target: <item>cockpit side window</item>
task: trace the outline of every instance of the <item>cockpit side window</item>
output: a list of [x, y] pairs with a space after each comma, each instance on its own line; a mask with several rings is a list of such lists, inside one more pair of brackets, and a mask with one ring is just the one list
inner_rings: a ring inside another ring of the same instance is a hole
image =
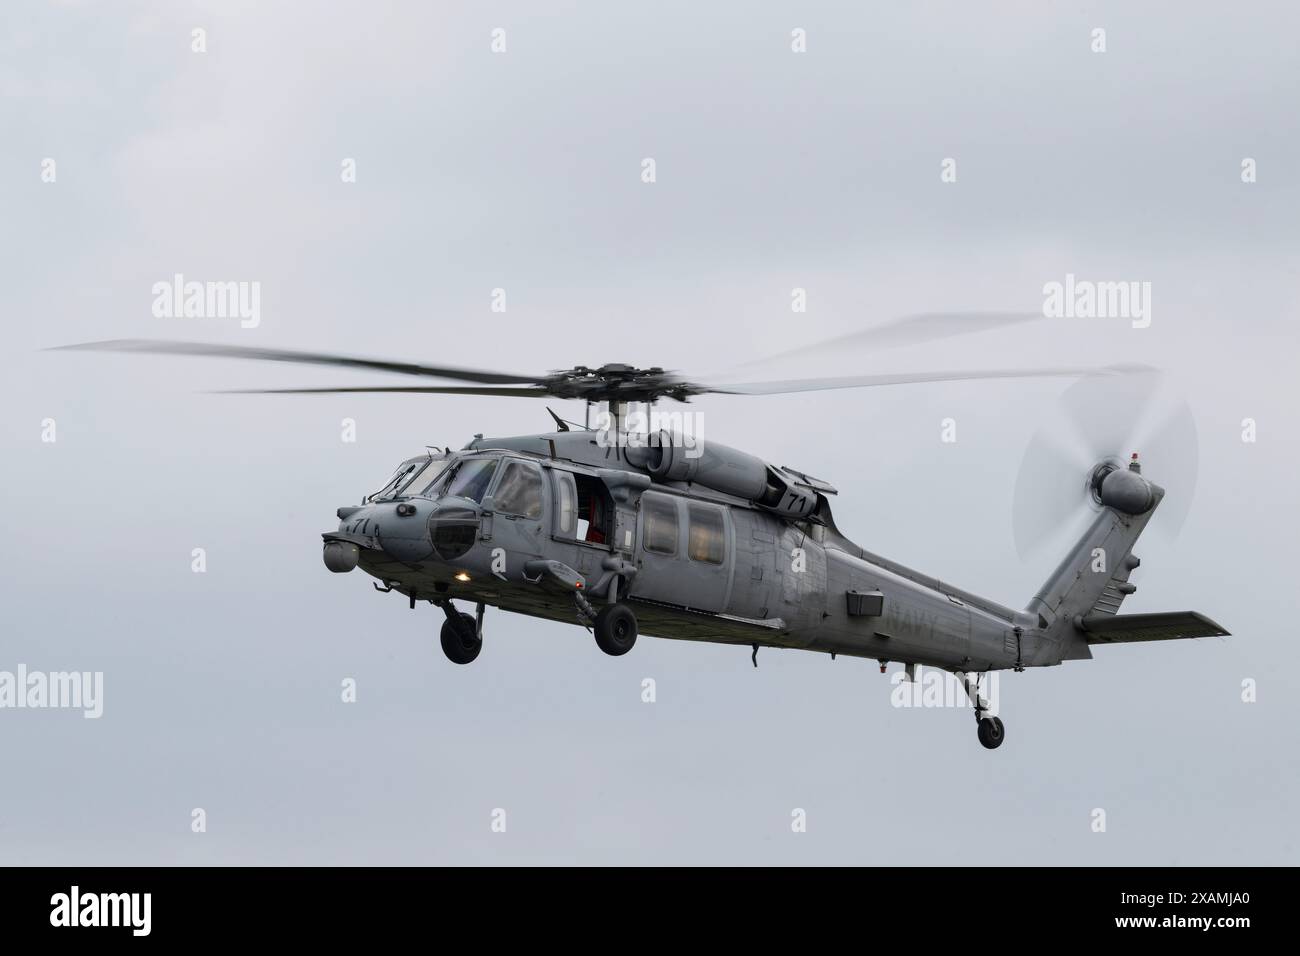
[[529, 518], [540, 518], [542, 511], [543, 481], [540, 470], [536, 465], [516, 460], [510, 460], [505, 465], [493, 499], [493, 505], [496, 511], [503, 514], [523, 516]]

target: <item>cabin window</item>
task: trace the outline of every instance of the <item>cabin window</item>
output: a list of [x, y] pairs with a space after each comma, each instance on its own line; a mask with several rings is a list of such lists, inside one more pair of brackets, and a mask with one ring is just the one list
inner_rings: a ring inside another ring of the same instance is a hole
[[493, 506], [498, 513], [521, 516], [536, 519], [542, 515], [543, 480], [540, 471], [535, 465], [511, 459], [506, 464], [493, 498]]
[[551, 470], [555, 495], [555, 518], [554, 533], [568, 537], [574, 536], [577, 525], [578, 503], [576, 487], [573, 476], [566, 472]]
[[677, 551], [678, 529], [678, 518], [676, 502], [671, 498], [646, 493], [641, 499], [641, 509], [643, 526], [642, 539], [642, 547], [647, 552], [664, 555], [675, 555]]
[[688, 538], [688, 555], [691, 560], [714, 564], [722, 564], [725, 559], [725, 525], [722, 511], [716, 507], [692, 502], [688, 506], [689, 523]]

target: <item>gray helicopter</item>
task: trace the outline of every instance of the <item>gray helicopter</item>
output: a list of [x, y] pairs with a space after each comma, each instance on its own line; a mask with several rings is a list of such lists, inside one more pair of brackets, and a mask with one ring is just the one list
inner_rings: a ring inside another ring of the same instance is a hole
[[[552, 411], [555, 431], [504, 438], [476, 437], [458, 451], [427, 452], [402, 462], [383, 486], [357, 503], [337, 509], [338, 527], [323, 533], [323, 560], [330, 572], [363, 570], [380, 591], [434, 604], [445, 613], [439, 640], [448, 660], [471, 664], [482, 650], [486, 607], [588, 627], [601, 651], [617, 657], [631, 650], [640, 634], [751, 647], [789, 648], [903, 664], [909, 681], [920, 664], [957, 674], [973, 706], [980, 743], [991, 750], [1004, 742], [1005, 728], [980, 687], [984, 674], [1091, 658], [1094, 644], [1222, 636], [1229, 633], [1199, 612], [1118, 614], [1140, 560], [1131, 551], [1166, 492], [1142, 473], [1137, 455], [1121, 460], [1122, 446], [1086, 451], [1081, 472], [1063, 479], [1089, 507], [1081, 536], [1023, 610], [1015, 610], [865, 550], [840, 532], [831, 510], [836, 490], [830, 483], [740, 450], [666, 430], [644, 433], [628, 428], [629, 409], [711, 393], [751, 395], [909, 383], [1055, 375], [1093, 383], [1139, 376], [1140, 368], [1036, 369], [876, 375], [708, 386], [657, 368], [611, 365], [577, 368], [536, 376], [283, 350], [147, 340], [114, 340], [64, 348], [226, 357], [383, 371], [470, 384], [255, 390], [258, 394], [379, 392], [551, 397], [586, 402], [586, 423], [565, 422]], [[953, 332], [939, 316], [921, 316], [874, 333], [909, 338]], [[605, 409], [597, 427], [591, 425], [592, 407]], [[966, 322], [959, 332], [999, 323]], [[1087, 394], [1078, 403], [1095, 412]]]

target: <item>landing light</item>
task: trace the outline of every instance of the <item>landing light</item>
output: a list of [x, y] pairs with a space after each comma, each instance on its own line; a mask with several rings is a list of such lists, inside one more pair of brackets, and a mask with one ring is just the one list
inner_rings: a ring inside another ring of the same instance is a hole
[[469, 574], [465, 572], [461, 571], [454, 575], [455, 580], [459, 582], [465, 583], [470, 581], [471, 579]]

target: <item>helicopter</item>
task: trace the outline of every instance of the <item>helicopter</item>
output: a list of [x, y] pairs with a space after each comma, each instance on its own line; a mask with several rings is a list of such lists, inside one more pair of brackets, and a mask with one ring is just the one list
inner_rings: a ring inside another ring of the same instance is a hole
[[[629, 427], [630, 409], [707, 394], [762, 395], [925, 382], [1064, 376], [1089, 389], [1112, 380], [1141, 380], [1152, 369], [1136, 366], [924, 372], [710, 385], [655, 367], [610, 364], [529, 375], [313, 352], [177, 341], [131, 339], [84, 343], [57, 348], [231, 358], [369, 370], [459, 383], [238, 390], [258, 394], [418, 393], [570, 399], [586, 402], [586, 422], [567, 422], [548, 408], [555, 427], [549, 432], [494, 438], [478, 435], [458, 450], [430, 448], [402, 462], [379, 489], [336, 511], [337, 527], [322, 533], [322, 562], [335, 574], [362, 570], [378, 590], [441, 609], [440, 648], [455, 665], [471, 664], [482, 651], [487, 607], [586, 627], [600, 650], [615, 657], [631, 652], [640, 635], [749, 647], [755, 667], [760, 647], [787, 648], [903, 665], [906, 681], [923, 665], [956, 674], [973, 707], [979, 743], [992, 750], [1004, 743], [1005, 725], [991, 710], [981, 683], [989, 673], [1091, 659], [1093, 645], [1222, 636], [1230, 633], [1198, 611], [1118, 614], [1140, 561], [1131, 551], [1167, 493], [1144, 473], [1136, 451], [1125, 461], [1115, 438], [1084, 434], [1092, 444], [1056, 483], [1084, 504], [1080, 536], [1026, 606], [1020, 611], [870, 552], [847, 537], [836, 524], [830, 501], [839, 493], [829, 482], [742, 450], [667, 429], [645, 432]], [[938, 313], [909, 317], [871, 331], [878, 341], [898, 344], [995, 327], [1025, 316], [965, 314], [960, 323]], [[1099, 419], [1094, 393], [1074, 396], [1092, 423]], [[1133, 407], [1105, 416], [1126, 424], [1139, 417]], [[593, 427], [591, 408], [603, 409]]]

